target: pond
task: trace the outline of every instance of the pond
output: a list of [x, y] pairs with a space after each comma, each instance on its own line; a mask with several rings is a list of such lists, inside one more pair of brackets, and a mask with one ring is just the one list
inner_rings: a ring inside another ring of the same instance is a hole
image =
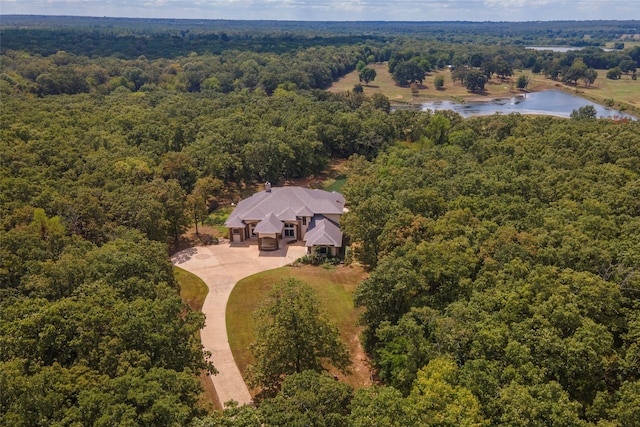
[[466, 117], [481, 115], [491, 115], [497, 113], [507, 114], [514, 113], [537, 115], [550, 115], [560, 117], [569, 118], [573, 110], [589, 105], [594, 105], [598, 117], [612, 117], [616, 116], [635, 119], [636, 117], [621, 112], [589, 101], [583, 98], [575, 96], [556, 90], [537, 92], [515, 96], [510, 98], [496, 99], [485, 101], [458, 103], [451, 101], [438, 101], [422, 103], [421, 110], [452, 110]]
[[[550, 51], [564, 53], [571, 51], [574, 51], [584, 49], [581, 47], [559, 46], [528, 46], [524, 48], [526, 49], [540, 51]], [[600, 48], [604, 51], [608, 52], [615, 51], [615, 49], [605, 48]]]

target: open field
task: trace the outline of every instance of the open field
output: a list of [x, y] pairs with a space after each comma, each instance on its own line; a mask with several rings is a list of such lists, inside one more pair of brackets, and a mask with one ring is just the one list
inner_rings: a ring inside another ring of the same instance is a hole
[[[377, 75], [375, 80], [368, 85], [363, 85], [364, 93], [369, 96], [379, 92], [388, 97], [394, 105], [415, 105], [425, 102], [437, 100], [487, 100], [508, 97], [523, 93], [515, 87], [515, 82], [520, 73], [529, 76], [530, 83], [527, 89], [531, 92], [553, 89], [561, 90], [584, 97], [600, 104], [606, 105], [606, 99], [614, 99], [613, 107], [622, 111], [640, 113], [640, 80], [632, 81], [630, 75], [623, 75], [620, 80], [612, 80], [606, 79], [606, 70], [598, 70], [598, 77], [592, 87], [586, 87], [581, 82], [577, 87], [548, 79], [541, 75], [532, 73], [528, 70], [515, 70], [512, 77], [502, 82], [496, 77], [487, 83], [483, 93], [471, 93], [459, 82], [453, 83], [450, 70], [440, 70], [431, 72], [426, 78], [417, 96], [412, 93], [410, 88], [398, 87], [392, 79], [385, 62], [368, 65], [376, 70]], [[356, 70], [333, 84], [328, 90], [332, 92], [342, 92], [351, 90], [359, 82]], [[443, 90], [435, 90], [433, 82], [436, 75], [443, 75], [445, 83]]]
[[361, 387], [370, 384], [370, 375], [366, 357], [362, 351], [359, 339], [360, 327], [356, 326], [359, 312], [353, 308], [352, 294], [357, 284], [367, 276], [361, 267], [317, 267], [305, 266], [290, 266], [268, 271], [251, 276], [238, 282], [231, 294], [228, 302], [226, 314], [229, 342], [240, 371], [243, 372], [253, 360], [249, 347], [254, 338], [253, 333], [252, 313], [257, 309], [275, 282], [284, 277], [294, 277], [311, 286], [316, 292], [322, 308], [338, 324], [343, 342], [348, 345], [353, 361], [352, 374], [346, 377], [335, 372], [331, 372], [352, 386]]
[[[397, 86], [388, 71], [386, 62], [368, 65], [377, 72], [376, 79], [368, 85], [363, 85], [365, 94], [369, 96], [379, 92], [388, 97], [393, 104], [418, 104], [429, 101], [438, 100], [458, 100], [462, 98], [471, 98], [490, 99], [502, 97], [507, 97], [520, 92], [515, 89], [514, 83], [509, 81], [501, 82], [495, 78], [486, 85], [486, 90], [483, 94], [471, 93], [462, 85], [458, 81], [453, 85], [449, 70], [433, 71], [426, 77], [417, 95], [412, 94], [411, 89]], [[353, 90], [354, 85], [359, 83], [357, 71], [354, 71], [333, 84], [328, 90], [332, 92], [341, 92]], [[433, 81], [436, 75], [442, 75], [445, 81], [443, 89], [439, 90], [434, 89]]]
[[606, 78], [607, 71], [603, 70], [598, 70], [598, 77], [593, 86], [588, 88], [583, 86], [574, 87], [565, 85], [569, 91], [573, 89], [575, 94], [605, 105], [607, 99], [612, 99], [614, 103], [612, 107], [622, 111], [629, 109], [629, 112], [635, 111], [636, 116], [640, 111], [640, 80], [632, 80], [631, 75], [624, 75], [618, 80], [611, 80]]

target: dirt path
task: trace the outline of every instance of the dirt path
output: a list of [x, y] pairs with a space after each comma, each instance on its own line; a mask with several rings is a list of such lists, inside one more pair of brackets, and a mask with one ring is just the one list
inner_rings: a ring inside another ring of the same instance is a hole
[[212, 356], [211, 360], [219, 373], [210, 377], [216, 390], [221, 404], [233, 400], [240, 405], [252, 403], [252, 398], [233, 357], [228, 340], [225, 315], [227, 302], [232, 289], [239, 280], [250, 275], [289, 264], [306, 253], [306, 248], [300, 244], [283, 246], [280, 250], [271, 252], [259, 251], [256, 244], [223, 244], [190, 248], [177, 253], [171, 259], [172, 263], [200, 277], [210, 289], [201, 311], [206, 315], [206, 324], [201, 333], [201, 340], [205, 351], [211, 352]]

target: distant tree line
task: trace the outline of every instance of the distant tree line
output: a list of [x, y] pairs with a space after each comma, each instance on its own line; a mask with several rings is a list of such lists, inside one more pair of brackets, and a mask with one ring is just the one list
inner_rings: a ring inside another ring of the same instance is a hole
[[[293, 52], [300, 48], [405, 40], [416, 40], [461, 45], [470, 43], [488, 46], [550, 46], [601, 47], [625, 34], [631, 36], [638, 34], [638, 21], [604, 21], [492, 22], [315, 22], [293, 21], [249, 21], [112, 18], [4, 15], [0, 30], [3, 41], [1, 49], [24, 50], [48, 56], [60, 50], [91, 57], [125, 55], [122, 59], [133, 59], [142, 54], [150, 58], [185, 56], [192, 52], [218, 54], [223, 50], [233, 49], [276, 53]], [[624, 41], [618, 43], [617, 49], [624, 47]]]
[[[175, 49], [182, 55], [159, 57], [148, 45], [155, 35], [133, 35], [97, 32], [93, 35], [112, 49], [87, 52], [82, 49], [92, 45], [92, 35], [76, 29], [68, 37], [73, 43], [55, 43], [56, 49], [43, 50], [46, 41], [23, 30], [4, 29], [9, 42], [3, 44], [2, 68], [0, 76], [0, 91], [7, 94], [32, 93], [38, 96], [85, 93], [109, 93], [115, 90], [152, 91], [159, 88], [177, 91], [197, 92], [206, 90], [227, 93], [237, 90], [263, 90], [269, 95], [280, 85], [296, 89], [326, 88], [335, 80], [354, 70], [361, 62], [365, 70], [358, 69], [360, 80], [366, 84], [376, 78], [368, 64], [388, 61], [388, 68], [398, 86], [420, 84], [432, 69], [452, 68], [454, 80], [459, 80], [472, 91], [481, 91], [488, 80], [496, 76], [502, 80], [512, 76], [515, 70], [529, 69], [555, 80], [576, 84], [580, 81], [590, 87], [597, 76], [596, 69], [608, 70], [607, 78], [617, 79], [623, 74], [633, 74], [640, 65], [640, 46], [624, 50], [606, 51], [596, 46], [568, 52], [534, 51], [519, 45], [501, 46], [477, 44], [473, 46], [433, 40], [426, 42], [415, 39], [367, 39], [343, 37], [339, 43], [334, 37], [314, 38], [273, 34], [265, 35], [269, 42], [255, 41], [249, 36], [236, 35], [237, 41], [245, 41], [246, 45], [228, 42], [222, 49]], [[223, 36], [205, 33], [182, 35], [157, 35], [160, 46], [166, 47], [172, 39], [219, 40]], [[12, 49], [15, 40], [31, 40], [35, 46], [19, 46], [27, 52]], [[120, 44], [123, 49], [140, 49], [124, 54], [114, 51]], [[84, 43], [79, 38], [88, 35]]]
[[484, 91], [485, 84], [495, 76], [503, 81], [513, 75], [515, 70], [529, 69], [536, 73], [543, 73], [548, 78], [576, 85], [579, 81], [590, 87], [595, 81], [598, 75], [596, 69], [607, 70], [606, 78], [617, 79], [623, 74], [632, 74], [634, 79], [636, 70], [640, 64], [640, 46], [618, 51], [608, 51], [595, 47], [588, 47], [580, 50], [567, 52], [535, 51], [516, 46], [502, 47], [475, 45], [471, 48], [463, 46], [455, 46], [447, 50], [444, 46], [430, 45], [425, 48], [411, 43], [396, 48], [389, 57], [388, 68], [394, 81], [400, 86], [407, 87], [414, 83], [421, 83], [432, 68], [441, 69], [451, 67], [453, 81], [459, 81], [471, 91]]

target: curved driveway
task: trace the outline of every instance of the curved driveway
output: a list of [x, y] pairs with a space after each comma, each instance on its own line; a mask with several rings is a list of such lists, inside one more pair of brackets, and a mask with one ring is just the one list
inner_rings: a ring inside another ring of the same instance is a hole
[[225, 315], [226, 307], [229, 296], [236, 283], [243, 278], [259, 272], [283, 266], [291, 263], [306, 253], [306, 248], [299, 243], [291, 245], [283, 244], [280, 250], [271, 252], [259, 251], [254, 242], [250, 244], [223, 243], [216, 245], [191, 248], [180, 252], [171, 257], [172, 263], [200, 277], [210, 289], [204, 302], [202, 310], [206, 317], [206, 324], [201, 333], [201, 340], [205, 351], [211, 352], [212, 356], [211, 360], [219, 373], [210, 377], [222, 404], [234, 399], [240, 405], [252, 403], [252, 398], [232, 355], [228, 340]]

